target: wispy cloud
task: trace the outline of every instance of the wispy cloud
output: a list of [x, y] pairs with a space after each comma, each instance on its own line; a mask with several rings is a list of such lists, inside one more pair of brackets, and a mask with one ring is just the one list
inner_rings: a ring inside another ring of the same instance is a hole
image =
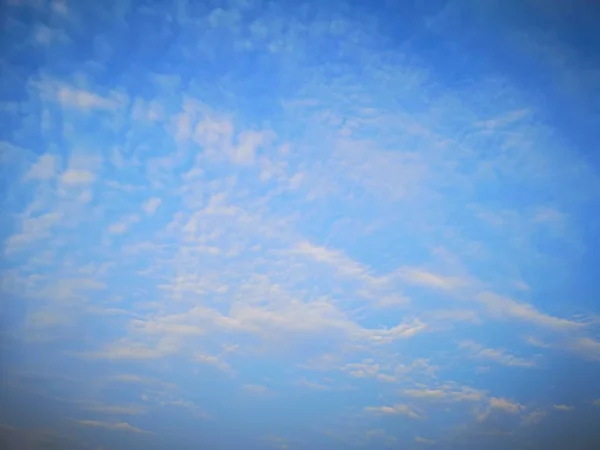
[[34, 84], [39, 90], [43, 97], [56, 101], [63, 107], [81, 110], [111, 110], [122, 107], [126, 102], [126, 98], [120, 93], [112, 92], [106, 97], [93, 92], [63, 83], [57, 80], [46, 79], [40, 82]]
[[[298, 434], [268, 443], [282, 448], [425, 445], [454, 447], [455, 431], [473, 427], [485, 433], [517, 432], [579, 404], [574, 396], [555, 398], [550, 384], [528, 391], [508, 388], [528, 384], [534, 366], [539, 379], [550, 379], [558, 352], [569, 352], [582, 372], [599, 360], [598, 323], [593, 317], [591, 264], [581, 264], [595, 249], [591, 236], [600, 195], [600, 179], [583, 149], [592, 148], [596, 126], [591, 93], [597, 85], [594, 58], [579, 58], [591, 49], [556, 52], [558, 36], [569, 34], [562, 25], [528, 40], [517, 31], [528, 18], [518, 12], [498, 20], [499, 4], [408, 7], [400, 2], [369, 9], [350, 4], [306, 4], [298, 12], [286, 5], [239, 1], [205, 8], [188, 2], [119, 2], [111, 7], [64, 1], [12, 0], [6, 9], [3, 73], [7, 85], [0, 113], [4, 125], [0, 164], [6, 187], [1, 206], [3, 261], [0, 278], [3, 351], [10, 355], [7, 372], [25, 365], [40, 371], [61, 366], [87, 382], [68, 386], [77, 409], [93, 416], [77, 423], [104, 433], [120, 431], [138, 434], [160, 419], [160, 435], [193, 442], [188, 420], [212, 417], [216, 426], [201, 429], [206, 442], [231, 448], [233, 441], [220, 433], [256, 402], [270, 406], [241, 433], [248, 446], [257, 446], [269, 424], [286, 426], [287, 419], [268, 416], [298, 399]], [[511, 69], [482, 63], [469, 42], [487, 42], [494, 31], [492, 53], [500, 51]], [[309, 418], [321, 428], [343, 429], [342, 441], [311, 431]], [[417, 427], [398, 432], [395, 421], [422, 418]], [[412, 36], [400, 43], [388, 29], [391, 22]], [[38, 391], [65, 387], [44, 379]], [[554, 21], [546, 10], [539, 30]], [[140, 428], [119, 420], [141, 418]], [[596, 384], [578, 387], [592, 396]], [[131, 438], [116, 435], [115, 446]], [[531, 437], [545, 427], [529, 427]], [[14, 404], [29, 405], [16, 394]]]
[[397, 404], [392, 406], [373, 406], [365, 408], [365, 412], [387, 415], [403, 415], [413, 419], [418, 419], [422, 417], [414, 411], [413, 408], [408, 405], [401, 404]]
[[562, 404], [554, 404], [553, 407], [555, 410], [560, 411], [569, 411], [573, 410], [573, 406], [566, 405]]
[[96, 179], [95, 175], [89, 171], [73, 169], [69, 169], [61, 174], [61, 180], [64, 184], [69, 185], [83, 185], [91, 183]]
[[197, 353], [193, 358], [200, 363], [215, 367], [221, 371], [228, 373], [234, 373], [232, 367], [220, 356], [211, 355], [203, 353]]
[[482, 303], [492, 315], [500, 318], [511, 319], [516, 319], [558, 331], [567, 331], [582, 328], [582, 324], [571, 320], [555, 317], [541, 312], [531, 305], [526, 303], [521, 303], [509, 298], [503, 297], [490, 293], [482, 293], [478, 295], [478, 301]]
[[548, 412], [542, 409], [537, 409], [524, 415], [522, 419], [522, 424], [530, 426], [532, 425], [536, 425], [542, 421], [548, 414]]
[[449, 290], [464, 286], [468, 284], [466, 280], [456, 277], [448, 277], [439, 275], [419, 269], [413, 268], [407, 268], [399, 272], [402, 279], [409, 283], [415, 284], [437, 289]]
[[[475, 417], [477, 422], [482, 423], [486, 423], [499, 416], [517, 416], [523, 413], [526, 409], [524, 405], [505, 398], [497, 397], [489, 397], [486, 402], [486, 404], [475, 410]], [[541, 417], [533, 415], [528, 415], [520, 419], [523, 424], [532, 424], [541, 419]]]
[[91, 109], [95, 108], [104, 109], [110, 109], [118, 106], [115, 102], [101, 97], [93, 93], [83, 90], [78, 90], [68, 87], [60, 87], [57, 92], [57, 100], [66, 106], [79, 108], [82, 109]]
[[489, 405], [491, 409], [501, 410], [501, 411], [514, 414], [519, 412], [523, 409], [523, 405], [509, 400], [504, 398], [493, 397], [489, 399]]
[[52, 179], [57, 176], [59, 168], [58, 165], [58, 160], [56, 156], [51, 154], [44, 154], [33, 164], [24, 177], [25, 180], [48, 180]]
[[89, 427], [102, 428], [113, 431], [119, 431], [135, 433], [147, 433], [151, 434], [151, 432], [133, 426], [126, 422], [107, 422], [92, 420], [75, 420], [75, 423], [79, 425]]
[[537, 365], [534, 359], [527, 359], [518, 357], [501, 349], [486, 348], [483, 346], [472, 341], [462, 341], [459, 346], [463, 349], [468, 350], [473, 358], [484, 360], [492, 361], [505, 366], [522, 367], [533, 367]]
[[62, 217], [59, 212], [49, 212], [38, 216], [30, 217], [26, 217], [21, 224], [21, 231], [9, 237], [5, 242], [5, 253], [10, 254], [25, 246], [33, 243], [50, 235], [51, 230], [54, 225], [58, 224]]
[[391, 382], [395, 382], [399, 379], [392, 373], [385, 373], [380, 366], [372, 359], [357, 363], [346, 364], [343, 368], [350, 376], [358, 378], [373, 378], [382, 381]]
[[104, 414], [119, 415], [137, 415], [145, 413], [147, 410], [143, 406], [135, 405], [112, 405], [102, 404], [84, 403], [78, 406], [80, 409]]
[[140, 220], [140, 216], [136, 214], [132, 214], [125, 217], [118, 222], [111, 224], [108, 228], [109, 233], [117, 235], [123, 234], [127, 232], [131, 226], [139, 222]]
[[157, 197], [154, 197], [149, 199], [143, 204], [142, 208], [146, 214], [150, 216], [154, 214], [162, 203], [161, 199]]
[[481, 390], [465, 386], [457, 386], [446, 384], [437, 386], [413, 388], [404, 390], [401, 393], [406, 396], [417, 399], [434, 402], [440, 401], [459, 402], [480, 402], [486, 398], [486, 392]]
[[262, 396], [268, 394], [272, 391], [267, 387], [262, 385], [252, 384], [245, 384], [243, 387], [244, 390], [250, 394]]
[[355, 277], [366, 277], [367, 273], [366, 268], [342, 253], [342, 252], [315, 245], [307, 241], [298, 243], [291, 252], [311, 259], [319, 263], [329, 266], [338, 271], [343, 275]]
[[569, 350], [578, 355], [582, 356], [583, 358], [595, 361], [600, 360], [600, 341], [594, 340], [593, 338], [582, 336], [584, 337], [577, 337], [570, 339], [565, 343], [565, 347]]

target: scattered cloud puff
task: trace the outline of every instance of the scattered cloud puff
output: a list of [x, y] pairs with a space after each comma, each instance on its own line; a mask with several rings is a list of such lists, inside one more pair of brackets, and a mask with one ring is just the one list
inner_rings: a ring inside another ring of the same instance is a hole
[[[585, 378], [600, 362], [598, 306], [594, 299], [595, 230], [600, 190], [595, 159], [588, 152], [597, 140], [597, 106], [591, 101], [600, 64], [590, 48], [563, 44], [582, 41], [557, 18], [577, 17], [586, 31], [585, 13], [562, 14], [560, 5], [518, 7], [507, 16], [504, 2], [407, 5], [390, 2], [371, 9], [348, 3], [291, 5], [238, 1], [201, 5], [173, 0], [155, 4], [14, 0], [6, 4], [0, 160], [3, 180], [0, 277], [3, 383], [11, 388], [0, 412], [16, 421], [0, 428], [0, 432], [14, 448], [42, 448], [43, 442], [62, 448], [182, 448], [194, 441], [213, 448], [461, 448], [522, 447], [543, 437], [553, 420], [577, 421], [597, 405], [598, 381]], [[565, 381], [557, 367], [570, 367]]]

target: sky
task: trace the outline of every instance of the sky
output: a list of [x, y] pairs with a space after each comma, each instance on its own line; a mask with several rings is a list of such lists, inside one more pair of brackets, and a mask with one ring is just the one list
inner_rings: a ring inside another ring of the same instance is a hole
[[11, 450], [205, 449], [209, 450], [562, 449], [600, 449], [600, 239], [600, 4], [590, 0], [197, 1], [1, 0], [0, 63], [0, 447]]

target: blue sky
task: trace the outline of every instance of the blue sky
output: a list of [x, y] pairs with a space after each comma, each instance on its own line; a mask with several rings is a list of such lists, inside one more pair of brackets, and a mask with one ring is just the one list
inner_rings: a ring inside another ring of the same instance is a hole
[[600, 307], [598, 301], [600, 201], [600, 51], [599, 7], [592, 1], [345, 1], [124, 1], [3, 0], [0, 56], [1, 284], [0, 318], [1, 440], [8, 449], [412, 449], [589, 449], [600, 442]]

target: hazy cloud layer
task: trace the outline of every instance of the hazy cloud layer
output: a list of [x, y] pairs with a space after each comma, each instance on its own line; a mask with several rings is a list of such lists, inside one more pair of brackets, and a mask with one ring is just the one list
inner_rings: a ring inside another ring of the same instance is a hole
[[599, 9], [590, 2], [487, 1], [286, 3], [237, 0], [225, 2], [94, 2], [14, 0], [2, 5], [4, 38], [0, 58], [0, 166], [2, 173], [0, 300], [3, 402], [0, 408], [0, 439], [6, 448], [248, 448], [253, 449], [440, 448], [589, 448], [598, 442], [600, 325], [597, 297], [597, 236], [600, 199], [599, 161], [594, 149], [600, 135]]

